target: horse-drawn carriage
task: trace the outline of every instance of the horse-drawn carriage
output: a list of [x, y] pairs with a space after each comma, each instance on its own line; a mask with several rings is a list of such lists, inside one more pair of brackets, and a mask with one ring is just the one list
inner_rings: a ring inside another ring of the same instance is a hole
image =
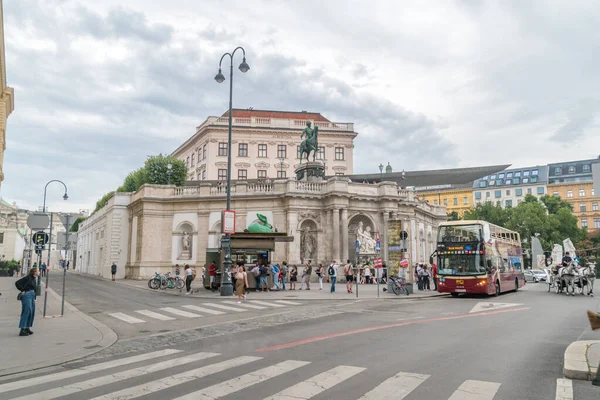
[[595, 264], [589, 262], [586, 266], [582, 267], [576, 262], [570, 262], [567, 266], [557, 265], [550, 268], [546, 268], [548, 291], [549, 293], [553, 288], [557, 294], [565, 292], [565, 294], [574, 296], [576, 291], [580, 294], [593, 296], [593, 288], [596, 275], [595, 268]]

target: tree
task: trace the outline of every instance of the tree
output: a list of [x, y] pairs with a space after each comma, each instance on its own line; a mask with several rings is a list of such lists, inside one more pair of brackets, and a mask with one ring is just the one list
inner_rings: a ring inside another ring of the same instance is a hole
[[148, 181], [147, 173], [144, 167], [134, 171], [128, 174], [123, 183], [117, 190], [119, 192], [135, 192], [144, 184]]
[[563, 200], [560, 197], [545, 195], [540, 198], [540, 201], [544, 204], [547, 209], [549, 214], [557, 214], [558, 210], [562, 208], [566, 208], [573, 212], [573, 205], [567, 201]]
[[79, 224], [84, 221], [85, 221], [86, 217], [80, 216], [79, 216], [72, 225], [70, 229], [70, 232], [78, 232]]
[[487, 200], [486, 202], [477, 204], [477, 205], [464, 213], [463, 219], [468, 220], [483, 220], [499, 226], [506, 226], [507, 223], [512, 213], [512, 208], [503, 208], [499, 202], [495, 203], [495, 204]]
[[155, 184], [167, 184], [169, 180], [167, 170], [168, 172], [167, 164], [172, 163], [172, 172], [170, 180], [171, 184], [178, 186], [184, 185], [187, 179], [187, 167], [183, 161], [169, 156], [166, 157], [161, 154], [157, 156], [151, 156], [146, 160], [144, 168], [146, 177], [146, 183]]
[[449, 221], [455, 221], [460, 220], [462, 219], [456, 211], [452, 211], [452, 212], [447, 214]]
[[94, 210], [94, 212], [96, 212], [101, 209], [107, 204], [109, 200], [115, 193], [115, 191], [111, 191], [106, 194], [99, 200], [97, 201], [96, 206]]

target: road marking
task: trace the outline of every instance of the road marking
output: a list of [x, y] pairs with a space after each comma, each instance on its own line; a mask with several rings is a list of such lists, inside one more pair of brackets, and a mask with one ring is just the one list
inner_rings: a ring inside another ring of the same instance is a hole
[[175, 320], [175, 318], [164, 315], [148, 310], [138, 310], [134, 312], [136, 312], [145, 316], [156, 319], [164, 321], [171, 320]]
[[213, 315], [220, 315], [225, 314], [225, 312], [209, 309], [206, 308], [193, 305], [183, 305], [182, 307], [196, 311], [205, 313]]
[[479, 302], [473, 307], [469, 313], [475, 313], [485, 311], [490, 311], [495, 310], [512, 307], [523, 305], [520, 303], [505, 303], [483, 302]]
[[126, 365], [162, 357], [182, 352], [183, 350], [167, 349], [126, 358], [118, 359], [102, 363], [95, 364], [75, 369], [47, 375], [41, 375], [31, 378], [8, 383], [0, 385], [0, 393], [51, 382], [74, 377], [117, 367], [122, 365]]
[[501, 385], [500, 383], [471, 380], [465, 380], [448, 400], [493, 400], [494, 397]]
[[134, 324], [139, 323], [145, 323], [146, 321], [133, 317], [123, 313], [110, 313], [109, 315], [113, 317], [128, 323]]
[[179, 397], [173, 400], [211, 400], [220, 398], [257, 384], [278, 376], [301, 367], [310, 364], [310, 362], [291, 360], [287, 360], [272, 366], [257, 370], [253, 372], [243, 375], [237, 377], [189, 394]]
[[401, 318], [397, 320], [399, 321], [403, 321], [412, 320], [422, 319], [425, 317], [421, 316], [418, 316], [416, 317]]
[[240, 307], [244, 307], [246, 308], [262, 310], [266, 309], [266, 307], [254, 305], [246, 303], [239, 303], [239, 304], [233, 301], [223, 301], [223, 303], [234, 305], [236, 305]]
[[228, 306], [214, 303], [203, 303], [203, 305], [220, 309], [222, 309], [230, 311], [242, 312], [246, 312], [248, 310], [232, 307]]
[[402, 400], [431, 376], [412, 373], [407, 373], [401, 372], [386, 380], [369, 392], [362, 396], [359, 400]]
[[572, 379], [558, 378], [557, 380], [556, 395], [555, 400], [573, 400], [573, 390]]
[[269, 307], [285, 307], [284, 305], [273, 303], [271, 301], [271, 303], [263, 301], [253, 300], [252, 303], [261, 305]]
[[166, 308], [161, 308], [161, 310], [177, 315], [182, 316], [188, 318], [194, 318], [201, 317], [201, 315], [170, 307], [164, 307]]
[[74, 393], [114, 383], [120, 381], [168, 369], [219, 355], [218, 353], [197, 353], [195, 354], [173, 359], [153, 364], [149, 366], [140, 367], [91, 379], [81, 382], [74, 383], [57, 388], [39, 392], [12, 400], [49, 400], [54, 399]]
[[275, 300], [276, 304], [277, 303], [288, 305], [302, 305], [302, 303], [295, 302], [291, 301], [283, 300]]
[[276, 394], [265, 399], [266, 400], [304, 400], [309, 399], [365, 370], [365, 368], [349, 366], [339, 366], [330, 370], [307, 379]]
[[454, 316], [432, 318], [401, 322], [390, 324], [339, 332], [305, 339], [301, 340], [259, 349], [255, 350], [258, 352], [272, 351], [320, 341], [353, 334], [369, 332], [377, 330], [406, 326], [410, 325], [443, 321], [473, 317], [479, 317], [504, 313], [528, 310], [529, 308], [525, 307], [507, 310], [501, 310], [486, 312], [482, 312], [474, 314], [465, 314]]
[[176, 386], [186, 382], [198, 379], [236, 367], [263, 359], [261, 357], [244, 356], [220, 362], [177, 374], [168, 377], [132, 387], [119, 391], [97, 397], [91, 400], [111, 399], [109, 400], [126, 400], [135, 398], [150, 394], [161, 390]]

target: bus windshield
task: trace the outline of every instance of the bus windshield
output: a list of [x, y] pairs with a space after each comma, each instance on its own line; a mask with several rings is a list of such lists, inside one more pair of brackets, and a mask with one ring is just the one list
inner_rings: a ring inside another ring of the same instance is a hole
[[441, 255], [439, 257], [440, 264], [438, 267], [438, 275], [479, 275], [487, 273], [483, 260], [485, 258], [481, 255], [477, 254], [463, 255], [465, 254]]
[[482, 235], [481, 230], [482, 230], [482, 226], [478, 224], [472, 225], [463, 225], [441, 226], [439, 228], [438, 238], [438, 242], [477, 242], [481, 240]]

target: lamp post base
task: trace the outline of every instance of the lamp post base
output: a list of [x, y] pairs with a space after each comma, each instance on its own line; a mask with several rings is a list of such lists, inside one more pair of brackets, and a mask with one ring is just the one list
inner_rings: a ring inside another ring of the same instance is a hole
[[220, 287], [220, 295], [223, 296], [232, 296], [233, 294], [233, 286], [231, 282], [225, 282], [227, 283], [222, 283]]

